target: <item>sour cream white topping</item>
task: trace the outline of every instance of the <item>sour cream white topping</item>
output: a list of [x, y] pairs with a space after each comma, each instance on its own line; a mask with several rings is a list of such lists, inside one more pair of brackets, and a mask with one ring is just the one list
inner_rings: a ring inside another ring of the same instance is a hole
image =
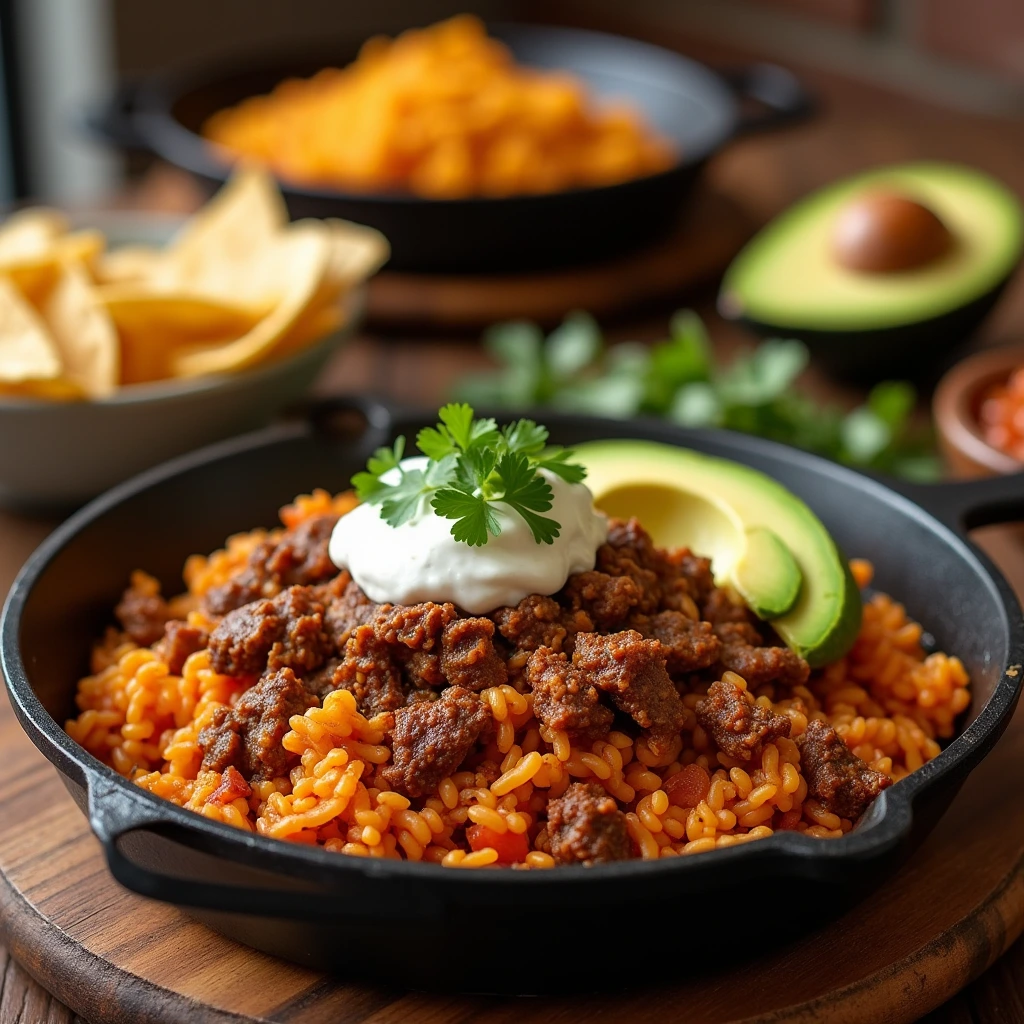
[[[591, 492], [584, 484], [569, 484], [555, 474], [541, 470], [553, 492], [553, 508], [544, 514], [560, 523], [560, 534], [551, 545], [536, 542], [525, 520], [501, 502], [491, 504], [501, 524], [500, 536], [490, 536], [483, 547], [472, 547], [451, 537], [452, 521], [437, 516], [426, 502], [418, 517], [394, 528], [380, 518], [380, 505], [361, 504], [340, 519], [334, 529], [329, 546], [330, 559], [340, 568], [346, 568], [370, 600], [379, 603], [411, 604], [426, 601], [451, 602], [472, 614], [481, 614], [506, 605], [514, 605], [531, 593], [549, 595], [561, 589], [570, 574], [594, 569], [597, 548], [607, 539], [606, 516], [594, 510]], [[404, 459], [403, 469], [423, 468], [426, 458]], [[382, 476], [384, 483], [398, 482], [396, 469]]]

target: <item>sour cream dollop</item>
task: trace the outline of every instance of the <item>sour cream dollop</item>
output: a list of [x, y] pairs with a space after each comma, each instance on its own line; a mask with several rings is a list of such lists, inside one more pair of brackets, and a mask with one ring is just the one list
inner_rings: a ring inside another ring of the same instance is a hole
[[[481, 547], [472, 547], [451, 537], [452, 521], [437, 516], [426, 502], [418, 517], [394, 528], [380, 517], [380, 505], [362, 504], [343, 516], [334, 527], [328, 550], [332, 563], [347, 570], [369, 599], [378, 603], [412, 604], [426, 601], [451, 602], [472, 614], [481, 614], [506, 605], [514, 605], [530, 594], [550, 595], [561, 589], [571, 574], [594, 569], [597, 548], [607, 539], [607, 518], [594, 509], [592, 494], [584, 484], [570, 484], [546, 470], [540, 471], [552, 488], [553, 506], [545, 515], [560, 523], [560, 534], [550, 545], [536, 542], [525, 520], [502, 502], [491, 504], [501, 524], [501, 533]], [[402, 460], [403, 469], [422, 469], [428, 460], [419, 457]], [[386, 483], [397, 482], [398, 472], [393, 469], [380, 478]]]

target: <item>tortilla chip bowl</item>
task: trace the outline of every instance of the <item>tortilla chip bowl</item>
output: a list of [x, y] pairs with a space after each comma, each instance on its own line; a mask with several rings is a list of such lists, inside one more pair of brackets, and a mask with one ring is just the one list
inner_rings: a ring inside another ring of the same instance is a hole
[[[341, 326], [313, 343], [246, 369], [121, 386], [107, 397], [84, 401], [57, 401], [10, 395], [0, 396], [0, 505], [32, 509], [75, 506], [148, 467], [201, 446], [263, 426], [302, 398], [338, 347], [353, 333], [364, 305], [365, 289], [359, 286], [345, 296]], [[161, 245], [170, 239], [183, 222], [178, 218], [139, 213], [105, 212], [74, 217], [80, 225], [99, 228], [113, 246]]]

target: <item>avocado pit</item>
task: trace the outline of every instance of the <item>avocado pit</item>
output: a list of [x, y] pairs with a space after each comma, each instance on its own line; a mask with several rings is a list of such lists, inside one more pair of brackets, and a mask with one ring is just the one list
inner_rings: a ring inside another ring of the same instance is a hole
[[832, 241], [834, 258], [845, 269], [867, 273], [891, 273], [916, 269], [929, 265], [945, 255], [953, 245], [953, 235], [939, 217], [925, 205], [903, 194], [892, 191], [873, 190], [858, 196], [841, 209], [836, 220]]

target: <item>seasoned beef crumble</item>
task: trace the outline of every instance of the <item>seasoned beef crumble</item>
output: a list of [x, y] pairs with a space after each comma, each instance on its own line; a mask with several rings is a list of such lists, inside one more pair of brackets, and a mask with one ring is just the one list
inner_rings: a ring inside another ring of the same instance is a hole
[[751, 695], [729, 679], [722, 679], [711, 684], [705, 697], [696, 704], [696, 715], [698, 721], [724, 753], [737, 760], [748, 761], [760, 754], [765, 743], [790, 735], [791, 724], [788, 717], [775, 714], [771, 708], [757, 703]]
[[308, 692], [290, 668], [284, 668], [263, 677], [243, 694], [233, 708], [220, 707], [216, 710], [212, 723], [200, 731], [198, 741], [203, 753], [202, 768], [222, 772], [229, 766], [236, 768], [246, 780], [272, 779], [285, 774], [298, 759], [280, 744], [288, 728], [289, 719], [294, 715], [301, 715], [310, 707], [319, 703], [317, 698]]
[[618, 807], [614, 798], [598, 784], [577, 782], [570, 785], [563, 796], [550, 801], [547, 809], [548, 821], [547, 828], [551, 855], [557, 863], [589, 865], [630, 858], [632, 850], [625, 816]]
[[892, 783], [889, 777], [875, 770], [851, 752], [834, 727], [818, 719], [812, 719], [798, 742], [801, 752], [801, 761], [811, 795], [816, 796], [827, 810], [851, 821], [858, 819], [874, 798]]

